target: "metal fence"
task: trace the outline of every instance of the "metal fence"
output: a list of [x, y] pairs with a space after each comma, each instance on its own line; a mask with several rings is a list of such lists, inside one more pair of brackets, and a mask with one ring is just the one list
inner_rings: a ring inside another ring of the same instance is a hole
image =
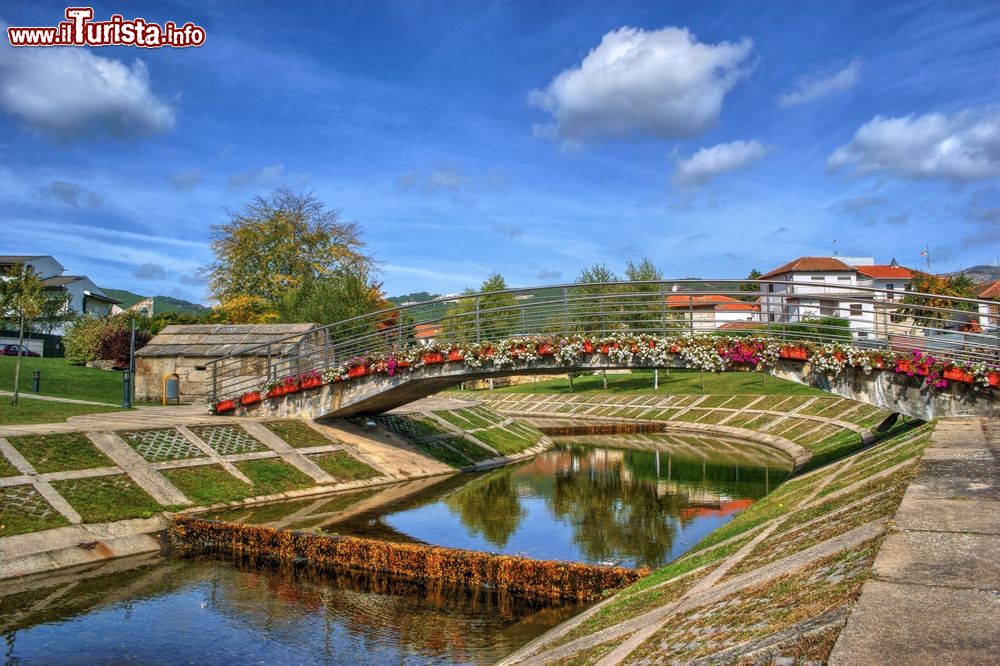
[[688, 334], [755, 335], [817, 343], [836, 342], [867, 348], [900, 351], [919, 349], [956, 361], [1000, 363], [1000, 329], [996, 302], [825, 282], [758, 280], [685, 280], [556, 285], [454, 296], [400, 306], [321, 327], [306, 336], [299, 335], [242, 350], [209, 363], [212, 400], [247, 392], [265, 381], [311, 370], [335, 367], [353, 357], [374, 352], [390, 352], [430, 341], [459, 344], [535, 335], [602, 337], [617, 334], [669, 336]]

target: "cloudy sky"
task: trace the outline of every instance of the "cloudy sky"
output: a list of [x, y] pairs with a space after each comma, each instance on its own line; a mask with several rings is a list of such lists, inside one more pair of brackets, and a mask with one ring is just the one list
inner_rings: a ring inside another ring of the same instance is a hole
[[[998, 261], [1000, 244], [1000, 4], [954, 0], [946, 2], [585, 2], [95, 3], [96, 19], [119, 13], [160, 23], [191, 21], [207, 29], [207, 43], [198, 49], [75, 48], [0, 50], [0, 253], [53, 254], [73, 273], [89, 274], [99, 285], [206, 300], [196, 269], [210, 259], [208, 228], [251, 197], [283, 184], [315, 194], [361, 226], [390, 295], [420, 290], [454, 293], [499, 270], [516, 286], [569, 281], [586, 265], [601, 261], [620, 272], [626, 260], [649, 255], [669, 276], [736, 277], [804, 255], [842, 254], [919, 265], [919, 251], [929, 245], [935, 271]], [[56, 25], [66, 4], [6, 0], [0, 8], [3, 25]]]

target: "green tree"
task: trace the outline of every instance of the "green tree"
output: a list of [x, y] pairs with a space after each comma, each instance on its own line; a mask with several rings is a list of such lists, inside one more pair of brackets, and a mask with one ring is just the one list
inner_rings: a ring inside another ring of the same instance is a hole
[[[758, 298], [761, 286], [753, 281], [739, 284], [739, 290], [747, 293], [747, 295], [739, 296], [740, 300], [749, 301], [753, 301]], [[754, 267], [750, 272], [747, 277], [748, 280], [758, 280], [762, 277], [762, 273]]]
[[[309, 276], [297, 287], [287, 294], [279, 305], [278, 312], [280, 321], [291, 323], [301, 323], [332, 324], [369, 314], [390, 307], [383, 294], [380, 282], [373, 280], [364, 267], [340, 269], [330, 275], [318, 278]], [[334, 340], [359, 334], [394, 328], [394, 315], [391, 311], [383, 319], [367, 319], [360, 323], [346, 324], [342, 327], [332, 326], [328, 332], [329, 337]]]
[[583, 269], [576, 278], [577, 285], [571, 289], [572, 304], [569, 308], [570, 321], [568, 327], [570, 331], [581, 333], [595, 333], [621, 329], [623, 326], [618, 314], [616, 294], [621, 293], [621, 288], [613, 283], [621, 282], [621, 278], [605, 265], [599, 262]]
[[19, 264], [14, 266], [10, 272], [0, 283], [0, 310], [6, 318], [16, 320], [19, 332], [19, 348], [15, 366], [13, 405], [17, 406], [19, 395], [19, 381], [21, 361], [21, 349], [24, 343], [25, 331], [30, 329], [33, 321], [41, 314], [44, 301], [41, 282], [35, 272], [26, 266]]
[[[623, 321], [627, 323], [630, 329], [639, 333], [658, 333], [662, 331], [665, 321], [665, 303], [664, 284], [633, 284], [628, 287], [628, 295], [619, 303], [623, 311]], [[625, 273], [626, 279], [633, 282], [663, 281], [663, 274], [649, 258], [644, 257], [637, 263], [627, 262]]]
[[237, 212], [230, 213], [228, 222], [211, 227], [212, 249], [216, 260], [204, 268], [213, 298], [219, 302], [221, 314], [234, 320], [265, 321], [277, 319], [279, 306], [287, 293], [302, 285], [308, 278], [319, 280], [346, 269], [368, 270], [371, 258], [363, 254], [364, 245], [360, 238], [360, 228], [356, 223], [342, 221], [338, 211], [330, 210], [312, 194], [301, 194], [283, 186], [265, 197], [258, 196]]
[[521, 330], [521, 319], [515, 296], [508, 291], [510, 288], [505, 279], [500, 273], [495, 273], [486, 278], [477, 290], [465, 290], [457, 301], [448, 310], [442, 323], [442, 330], [445, 338], [450, 341], [476, 341], [476, 318], [478, 310], [479, 332], [478, 340], [483, 341], [498, 340], [525, 331]]

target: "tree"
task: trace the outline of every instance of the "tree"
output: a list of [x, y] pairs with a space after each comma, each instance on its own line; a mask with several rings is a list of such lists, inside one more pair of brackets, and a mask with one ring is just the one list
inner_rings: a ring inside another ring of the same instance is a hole
[[319, 280], [345, 270], [367, 271], [371, 265], [371, 258], [362, 253], [364, 246], [357, 223], [342, 221], [338, 211], [330, 210], [312, 194], [297, 193], [283, 186], [265, 197], [259, 195], [237, 212], [229, 212], [229, 222], [211, 226], [214, 262], [204, 268], [213, 298], [218, 301], [220, 314], [238, 321], [272, 321], [277, 319], [279, 306], [288, 292], [300, 287], [307, 279]]
[[[384, 295], [381, 283], [373, 280], [365, 268], [342, 268], [330, 275], [318, 278], [308, 276], [301, 285], [289, 292], [283, 299], [278, 308], [279, 320], [288, 323], [304, 323], [331, 324], [376, 312], [391, 307]], [[371, 321], [370, 330], [359, 330], [356, 325], [330, 328], [328, 334], [332, 340], [364, 332], [395, 329], [399, 312], [394, 310], [381, 319]]]
[[520, 318], [516, 308], [517, 302], [513, 295], [507, 292], [510, 288], [502, 274], [494, 273], [486, 278], [477, 290], [465, 289], [453, 306], [449, 307], [442, 323], [442, 330], [447, 339], [457, 341], [477, 341], [476, 313], [478, 309], [478, 341], [498, 340], [520, 332]]
[[[938, 309], [971, 311], [975, 308], [973, 303], [953, 299], [958, 298], [974, 299], [976, 286], [974, 282], [963, 274], [952, 276], [943, 276], [914, 271], [911, 283], [913, 292], [903, 297], [900, 301], [903, 306], [896, 315], [911, 316], [918, 325], [931, 327], [944, 328], [947, 321], [957, 321], [958, 317], [957, 313], [942, 311]], [[923, 296], [917, 293], [929, 294]]]
[[[624, 311], [623, 319], [633, 331], [645, 333], [660, 332], [665, 324], [665, 297], [662, 284], [639, 284], [629, 286], [629, 296], [620, 304]], [[625, 273], [627, 280], [634, 282], [654, 281], [658, 282], [663, 280], [663, 274], [652, 262], [649, 258], [644, 257], [637, 263], [627, 262]]]
[[26, 327], [29, 331], [33, 320], [41, 314], [43, 301], [41, 282], [33, 270], [21, 264], [16, 264], [5, 279], [0, 281], [0, 310], [6, 318], [16, 319], [19, 330], [18, 353], [15, 365], [13, 405], [17, 406], [19, 395], [19, 379], [23, 345]]
[[[748, 292], [748, 294], [744, 296], [739, 296], [740, 300], [749, 301], [753, 301], [758, 298], [761, 286], [755, 282], [748, 282], [739, 284], [739, 291]], [[754, 267], [750, 272], [747, 277], [748, 280], [758, 280], [762, 277], [762, 273]]]

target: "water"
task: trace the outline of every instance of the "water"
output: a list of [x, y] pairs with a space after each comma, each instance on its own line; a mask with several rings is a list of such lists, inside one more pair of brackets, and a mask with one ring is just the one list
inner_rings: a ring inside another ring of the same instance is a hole
[[[62, 580], [61, 575], [0, 584], [0, 631], [6, 636], [6, 663], [139, 663], [143, 664], [284, 663], [492, 663], [580, 611], [580, 605], [551, 605], [503, 593], [442, 584], [424, 586], [407, 581], [347, 571], [321, 573], [298, 567], [256, 569], [237, 561], [167, 559], [153, 562], [124, 560], [108, 565], [127, 572]], [[524, 555], [541, 558], [656, 566], [674, 559], [745, 506], [775, 487], [791, 471], [789, 462], [771, 450], [739, 441], [663, 435], [637, 435], [571, 439], [526, 463], [481, 474], [419, 480], [357, 492], [235, 510], [209, 517]]]

